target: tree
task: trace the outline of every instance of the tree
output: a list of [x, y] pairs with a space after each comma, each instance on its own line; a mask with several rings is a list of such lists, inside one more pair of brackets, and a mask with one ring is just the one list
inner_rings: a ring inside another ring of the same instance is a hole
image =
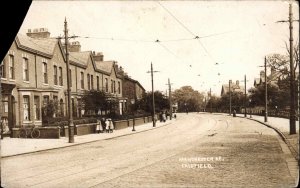
[[85, 92], [82, 98], [82, 101], [85, 109], [85, 113], [89, 113], [90, 112], [94, 114], [95, 113], [97, 114], [99, 110], [103, 110], [106, 111], [112, 108], [112, 102], [108, 102], [106, 95], [103, 91], [90, 90]]
[[50, 118], [53, 118], [56, 114], [57, 116], [58, 109], [58, 105], [57, 101], [51, 100], [47, 103], [47, 104], [42, 107], [42, 117], [43, 121], [45, 121]]
[[184, 86], [179, 89], [175, 90], [173, 94], [173, 101], [178, 103], [178, 111], [183, 112], [187, 111], [185, 110], [192, 111], [199, 111], [205, 107], [204, 100], [204, 95], [195, 90], [190, 86]]
[[[138, 102], [137, 100], [136, 106], [136, 110], [142, 110], [146, 112], [150, 113], [153, 111], [152, 100], [152, 92], [146, 92], [143, 96]], [[158, 112], [167, 109], [169, 109], [169, 102], [168, 98], [165, 97], [161, 92], [157, 91], [154, 92], [155, 104], [155, 111]]]
[[[244, 107], [245, 97], [244, 99], [244, 94], [239, 92], [231, 92], [231, 106], [232, 110], [240, 111], [241, 108]], [[230, 97], [229, 92], [228, 92], [221, 96], [221, 97], [218, 102], [217, 107], [222, 111], [228, 111], [230, 107]]]
[[[290, 51], [289, 47], [287, 43], [285, 43], [287, 52], [285, 55], [279, 54], [271, 54], [267, 57], [267, 61], [268, 65], [269, 66], [275, 70], [281, 73], [280, 77], [281, 76], [282, 76], [286, 77], [289, 76], [290, 72], [290, 61], [289, 57], [290, 55]], [[293, 61], [294, 65], [294, 71], [298, 70], [297, 69], [298, 64], [299, 60], [299, 43], [297, 42], [294, 46], [293, 53], [294, 51], [293, 57], [294, 57]]]
[[[283, 108], [289, 105], [289, 103], [290, 97], [288, 91], [284, 88], [286, 87], [286, 83], [284, 83], [289, 81], [285, 79], [286, 80], [279, 80], [277, 84], [273, 83], [272, 82], [267, 84], [267, 90], [268, 106], [271, 108], [275, 108], [275, 106], [280, 107], [278, 108]], [[252, 88], [248, 90], [250, 94], [251, 101], [251, 105], [256, 106], [264, 106], [265, 104], [265, 87], [263, 83], [255, 88]], [[283, 85], [283, 86], [280, 85], [284, 84]], [[282, 88], [279, 87], [284, 87]]]
[[[209, 112], [212, 110], [213, 111], [217, 111], [216, 109], [222, 110], [218, 107], [220, 107], [220, 102], [221, 102], [219, 97], [218, 97], [214, 95], [212, 95], [210, 99], [208, 101], [206, 105], [206, 111]], [[227, 105], [228, 107], [228, 104]]]
[[[277, 80], [270, 80], [273, 81], [277, 81], [278, 89], [277, 93], [274, 94], [277, 96], [270, 96], [272, 99], [272, 97], [276, 98], [276, 106], [282, 107], [283, 108], [289, 106], [290, 96], [290, 61], [289, 57], [290, 53], [290, 50], [287, 44], [288, 43], [284, 43], [286, 44], [287, 53], [285, 55], [277, 54], [272, 54], [267, 57], [268, 66], [277, 71]], [[294, 72], [296, 71], [298, 66], [299, 66], [299, 43], [297, 42], [293, 50], [294, 54], [294, 68]], [[298, 78], [296, 77], [295, 76], [295, 80], [298, 85]], [[297, 92], [299, 87], [295, 87], [295, 92]], [[273, 79], [275, 78], [270, 78]], [[296, 103], [297, 105], [297, 100]]]

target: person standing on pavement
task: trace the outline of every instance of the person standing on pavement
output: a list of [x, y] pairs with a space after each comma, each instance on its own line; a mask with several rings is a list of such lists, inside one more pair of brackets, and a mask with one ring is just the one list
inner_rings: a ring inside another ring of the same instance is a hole
[[109, 133], [110, 132], [109, 121], [108, 119], [110, 118], [106, 119], [105, 121], [106, 129], [105, 127], [106, 133]]
[[96, 128], [96, 133], [100, 134], [98, 133], [100, 133], [100, 129], [101, 123], [99, 120], [100, 119], [97, 119]]
[[109, 118], [109, 123], [110, 133], [113, 133], [114, 127], [112, 119]]
[[103, 119], [102, 117], [100, 121], [101, 121], [102, 132], [104, 132], [106, 128], [105, 120], [104, 116]]
[[166, 122], [166, 116], [165, 112], [163, 112], [162, 117], [163, 122]]
[[101, 119], [99, 122], [99, 133], [103, 133], [103, 128], [101, 123]]

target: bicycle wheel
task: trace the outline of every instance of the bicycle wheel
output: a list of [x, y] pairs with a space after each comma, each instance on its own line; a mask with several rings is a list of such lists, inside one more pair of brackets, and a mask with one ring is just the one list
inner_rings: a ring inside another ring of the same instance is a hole
[[27, 138], [27, 133], [26, 129], [22, 128], [24, 129], [20, 129], [19, 138]]
[[31, 133], [31, 138], [39, 138], [40, 136], [40, 131], [38, 129], [34, 128]]

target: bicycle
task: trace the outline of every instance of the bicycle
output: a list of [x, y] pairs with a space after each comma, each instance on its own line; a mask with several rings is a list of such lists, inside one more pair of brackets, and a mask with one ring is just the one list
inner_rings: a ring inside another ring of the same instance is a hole
[[[30, 135], [31, 138], [38, 138], [40, 137], [40, 133], [39, 129], [35, 126], [32, 127], [32, 128], [28, 130], [26, 127], [21, 127], [20, 129], [19, 138], [26, 138]], [[31, 132], [28, 132], [29, 131]]]

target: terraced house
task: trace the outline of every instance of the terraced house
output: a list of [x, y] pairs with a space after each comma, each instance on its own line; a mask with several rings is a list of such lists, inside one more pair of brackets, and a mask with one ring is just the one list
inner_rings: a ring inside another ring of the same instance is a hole
[[[66, 116], [67, 110], [67, 80], [64, 44], [58, 39], [50, 37], [50, 32], [45, 28], [29, 30], [27, 35], [18, 34], [10, 48], [2, 63], [2, 78], [1, 76], [3, 116], [2, 121], [6, 121], [10, 131], [14, 127], [34, 125], [42, 126], [42, 108], [52, 100], [57, 102], [58, 106], [58, 115]], [[105, 93], [119, 102], [119, 107], [118, 111], [121, 115], [124, 111], [123, 107], [126, 106], [126, 98], [122, 98], [122, 76], [116, 61], [103, 61], [103, 54], [90, 51], [81, 51], [81, 47], [79, 42], [72, 42], [70, 45], [70, 55], [71, 93], [72, 111], [74, 116], [81, 116], [84, 112], [81, 103], [82, 94], [87, 90], [101, 90], [107, 92]]]

